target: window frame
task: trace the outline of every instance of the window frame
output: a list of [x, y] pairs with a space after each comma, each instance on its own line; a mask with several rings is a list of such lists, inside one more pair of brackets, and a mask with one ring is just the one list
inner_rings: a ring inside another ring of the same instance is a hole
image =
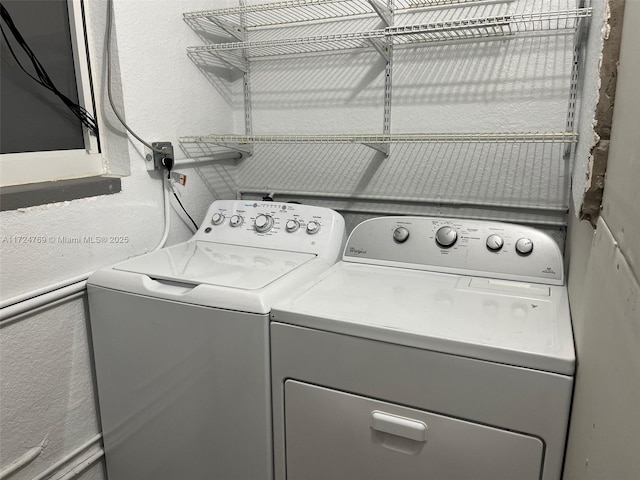
[[[0, 154], [1, 173], [0, 178], [0, 187], [15, 186], [78, 178], [101, 176], [107, 174], [98, 139], [87, 127], [82, 125], [85, 149], [45, 151]], [[99, 107], [94, 100], [88, 48], [88, 27], [84, 9], [83, 0], [66, 0], [69, 14], [69, 23], [79, 104], [99, 119]]]

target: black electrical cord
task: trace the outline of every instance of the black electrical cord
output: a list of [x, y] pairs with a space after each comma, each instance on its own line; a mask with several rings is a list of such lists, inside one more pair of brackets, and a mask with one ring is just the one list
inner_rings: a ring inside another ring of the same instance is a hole
[[56, 95], [87, 128], [97, 137], [98, 135], [98, 127], [95, 118], [83, 107], [74, 102], [61, 92], [57, 88], [42, 65], [21, 34], [8, 11], [2, 3], [0, 3], [0, 14], [2, 19], [6, 24], [15, 40], [28, 57], [36, 74], [36, 77], [26, 69], [18, 58], [12, 47], [8, 37], [1, 23], [0, 28], [2, 35], [6, 42], [9, 50], [17, 64], [26, 74], [36, 82]]
[[174, 190], [173, 194], [177, 201], [179, 205], [197, 230], [199, 228], [197, 224], [190, 215], [185, 208], [179, 198], [175, 191]]

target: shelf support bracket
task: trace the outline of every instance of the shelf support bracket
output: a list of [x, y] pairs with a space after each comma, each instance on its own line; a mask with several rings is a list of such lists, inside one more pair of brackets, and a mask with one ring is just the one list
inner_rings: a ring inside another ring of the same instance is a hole
[[231, 149], [250, 156], [253, 154], [253, 145], [245, 143], [216, 143], [220, 146]]
[[248, 63], [246, 58], [231, 54], [222, 54], [218, 52], [210, 52], [224, 62], [232, 67], [240, 70], [245, 73], [249, 72], [248, 71]]
[[383, 58], [387, 64], [390, 60], [389, 51], [389, 43], [385, 40], [374, 38], [369, 38], [368, 41]]
[[382, 3], [380, 0], [367, 0], [372, 7], [381, 19], [388, 27], [393, 26], [393, 16], [390, 8]]
[[241, 42], [245, 40], [244, 34], [245, 32], [243, 27], [239, 25], [232, 22], [215, 17], [211, 16], [212, 17], [207, 17], [209, 20], [237, 40]]
[[389, 155], [390, 148], [389, 144], [383, 143], [363, 143], [363, 145], [383, 153], [387, 156]]

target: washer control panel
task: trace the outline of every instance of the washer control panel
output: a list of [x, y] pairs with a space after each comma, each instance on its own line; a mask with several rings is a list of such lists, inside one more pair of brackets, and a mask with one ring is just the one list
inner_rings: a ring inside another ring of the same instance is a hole
[[404, 217], [383, 217], [367, 220], [356, 227], [349, 237], [342, 260], [349, 262], [394, 266], [447, 273], [458, 273], [499, 279], [524, 281], [560, 285], [564, 285], [564, 271], [562, 254], [557, 244], [549, 235], [534, 228], [515, 224], [487, 221], [408, 216]]
[[339, 213], [327, 208], [289, 203], [238, 200], [218, 200], [210, 206], [206, 216], [194, 238], [198, 240], [275, 249], [316, 253], [323, 251], [343, 248], [346, 237], [344, 219]]

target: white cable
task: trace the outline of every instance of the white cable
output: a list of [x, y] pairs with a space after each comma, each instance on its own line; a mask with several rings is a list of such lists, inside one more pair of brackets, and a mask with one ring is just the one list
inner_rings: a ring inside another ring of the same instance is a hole
[[106, 44], [106, 53], [107, 91], [109, 102], [113, 112], [118, 120], [125, 128], [128, 132], [145, 146], [153, 151], [160, 153], [165, 153], [160, 149], [154, 148], [151, 144], [145, 141], [130, 128], [119, 113], [116, 108], [112, 98], [111, 83], [112, 85], [111, 76], [111, 43], [113, 0], [108, 0], [107, 9]]
[[[111, 43], [113, 0], [108, 0], [107, 9], [106, 49], [107, 55], [106, 61], [107, 79], [107, 90], [109, 102], [116, 117], [129, 133], [142, 143], [153, 151], [164, 153], [163, 150], [155, 148], [136, 134], [126, 123], [120, 115], [115, 107], [112, 97], [111, 88]], [[163, 181], [164, 210], [165, 212], [165, 223], [163, 235], [158, 245], [151, 251], [156, 251], [164, 246], [168, 237], [170, 225], [170, 216], [169, 197]]]
[[42, 472], [31, 480], [43, 480], [52, 474], [56, 470], [68, 462], [80, 453], [88, 448], [97, 442], [102, 438], [102, 434], [98, 434], [77, 448]]
[[99, 449], [83, 460], [78, 464], [71, 468], [72, 469], [61, 476], [57, 476], [51, 480], [69, 480], [73, 479], [77, 477], [99, 460], [104, 457], [105, 453], [103, 449]]
[[30, 298], [21, 302], [4, 308], [0, 310], [0, 327], [4, 327], [6, 321], [12, 321], [14, 318], [27, 312], [36, 312], [39, 308], [47, 306], [52, 307], [63, 300], [73, 300], [75, 296], [80, 297], [84, 295], [84, 291], [86, 287], [87, 279], [33, 298]]
[[11, 298], [3, 301], [0, 304], [0, 310], [4, 309], [12, 305], [44, 295], [56, 290], [61, 289], [73, 284], [86, 280], [92, 272], [88, 272], [81, 275], [57, 282], [38, 289]]
[[170, 224], [170, 208], [169, 193], [168, 189], [165, 184], [169, 180], [165, 180], [163, 174], [163, 180], [162, 184], [163, 188], [164, 204], [164, 229], [163, 234], [160, 241], [156, 247], [151, 251], [156, 251], [162, 248], [165, 244], [167, 240], [169, 234]]
[[45, 438], [40, 445], [29, 450], [19, 458], [14, 461], [6, 467], [0, 471], [0, 480], [3, 480], [11, 476], [16, 472], [21, 469], [25, 466], [33, 461], [43, 452], [46, 447], [48, 442], [48, 438]]

